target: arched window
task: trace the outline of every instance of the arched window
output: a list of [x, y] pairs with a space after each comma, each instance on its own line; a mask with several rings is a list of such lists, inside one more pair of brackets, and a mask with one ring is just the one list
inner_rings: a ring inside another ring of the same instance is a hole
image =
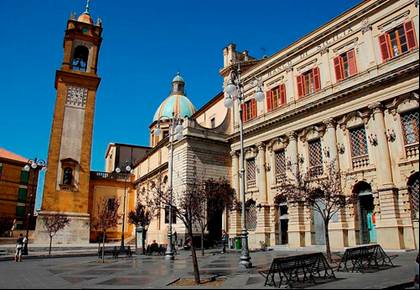
[[417, 172], [410, 177], [407, 184], [408, 186], [408, 190], [410, 197], [411, 208], [412, 218], [416, 220], [420, 219], [419, 218], [419, 186], [420, 186], [419, 182], [420, 173], [418, 172]]
[[69, 167], [67, 167], [64, 169], [63, 178], [63, 185], [72, 185], [73, 181], [73, 169]]
[[87, 69], [87, 64], [88, 60], [89, 52], [88, 48], [84, 46], [79, 46], [75, 49], [72, 61], [72, 69], [85, 72]]

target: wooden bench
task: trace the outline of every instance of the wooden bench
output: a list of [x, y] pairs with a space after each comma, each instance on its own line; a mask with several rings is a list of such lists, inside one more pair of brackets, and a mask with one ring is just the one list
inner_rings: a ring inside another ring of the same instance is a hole
[[[335, 279], [334, 271], [329, 264], [323, 254], [319, 252], [320, 253], [314, 253], [283, 257], [273, 259], [269, 270], [259, 272], [266, 278], [264, 286], [274, 286], [280, 288], [283, 284], [293, 288], [293, 283], [303, 283], [308, 282], [316, 284], [316, 278], [327, 279]], [[278, 275], [279, 283], [276, 283], [276, 275]]]
[[[112, 255], [114, 259], [118, 259], [118, 258], [120, 254], [120, 247], [115, 246], [113, 247], [105, 247], [104, 250], [104, 256], [111, 255]], [[126, 257], [132, 257], [133, 252], [132, 251], [130, 246], [128, 246], [127, 248], [126, 246], [125, 253]], [[98, 257], [101, 258], [102, 258], [102, 248], [101, 246], [98, 250]]]
[[102, 253], [105, 257], [106, 256], [112, 255], [114, 259], [115, 258], [118, 258], [120, 249], [118, 248], [120, 247], [100, 247], [98, 250], [98, 257], [101, 258], [102, 258]]
[[364, 245], [355, 247], [347, 248], [344, 253], [338, 266], [337, 271], [350, 272], [363, 272], [372, 269], [378, 270], [382, 267], [393, 267], [392, 259], [396, 257], [395, 255], [391, 257], [387, 255], [380, 245], [376, 244], [369, 245]]

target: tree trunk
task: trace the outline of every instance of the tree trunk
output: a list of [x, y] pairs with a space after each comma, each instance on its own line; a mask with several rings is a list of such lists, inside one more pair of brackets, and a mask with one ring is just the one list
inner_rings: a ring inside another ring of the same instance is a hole
[[201, 283], [197, 257], [194, 244], [193, 241], [192, 225], [191, 224], [188, 228], [189, 235], [191, 242], [191, 249], [193, 266], [194, 274], [194, 278], [197, 285], [198, 285]]
[[105, 249], [104, 250], [105, 246], [105, 237], [106, 233], [107, 232], [103, 231], [102, 244], [102, 263], [104, 263], [104, 259]]
[[328, 262], [332, 263], [332, 258], [330, 245], [329, 230], [329, 221], [324, 221], [325, 235], [326, 249], [326, 253]]
[[135, 229], [135, 252], [137, 256], [138, 250], [138, 239], [137, 226]]
[[142, 247], [143, 255], [146, 255], [146, 248], [145, 244], [146, 234], [147, 230], [146, 232], [145, 228], [143, 228], [142, 239]]
[[50, 236], [49, 251], [49, 256], [51, 256], [52, 242], [52, 236]]
[[201, 253], [203, 257], [205, 255], [204, 244], [204, 230], [202, 230], [201, 233]]

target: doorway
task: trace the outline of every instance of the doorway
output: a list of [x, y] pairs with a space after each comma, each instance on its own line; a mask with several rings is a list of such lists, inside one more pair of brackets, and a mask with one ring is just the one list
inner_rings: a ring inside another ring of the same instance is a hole
[[356, 186], [358, 195], [358, 206], [359, 228], [359, 236], [361, 244], [367, 244], [376, 243], [377, 239], [376, 228], [376, 215], [374, 211], [374, 199], [371, 188], [369, 184], [363, 182]]
[[[315, 235], [314, 240], [314, 244], [317, 245], [326, 245], [325, 235], [325, 231], [324, 220], [321, 214], [318, 210], [313, 209], [313, 226]], [[325, 203], [320, 199], [316, 201], [316, 202], [318, 206], [321, 210], [325, 210]]]
[[280, 203], [279, 204], [279, 234], [280, 232], [279, 239], [280, 245], [287, 245], [288, 243], [288, 224], [289, 220], [288, 213], [288, 207], [286, 202], [282, 202]]

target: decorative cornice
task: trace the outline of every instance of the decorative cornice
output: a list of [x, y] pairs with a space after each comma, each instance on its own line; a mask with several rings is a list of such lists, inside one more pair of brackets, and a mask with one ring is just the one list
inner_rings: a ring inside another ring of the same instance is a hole
[[323, 122], [328, 130], [329, 127], [330, 128], [335, 128], [337, 123], [333, 118], [329, 118], [323, 121]]
[[263, 142], [261, 142], [256, 145], [258, 151], [265, 151], [266, 147], [266, 144]]
[[361, 30], [362, 34], [364, 34], [369, 31], [372, 30], [372, 25], [370, 23], [368, 18], [365, 18], [362, 22], [361, 26]]
[[383, 113], [384, 106], [379, 102], [375, 102], [368, 106], [368, 107], [372, 112], [372, 113], [376, 114], [377, 113]]
[[232, 150], [231, 152], [230, 150], [230, 154], [232, 158], [234, 157], [238, 157], [239, 155], [237, 151], [236, 150]]

